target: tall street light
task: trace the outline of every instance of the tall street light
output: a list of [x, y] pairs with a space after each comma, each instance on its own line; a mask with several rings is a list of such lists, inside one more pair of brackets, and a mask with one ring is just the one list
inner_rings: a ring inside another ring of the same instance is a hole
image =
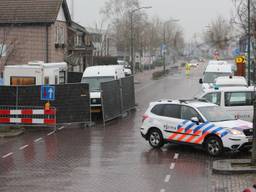
[[164, 27], [163, 25], [164, 30], [163, 49], [164, 49], [163, 54], [164, 55], [163, 60], [163, 70], [165, 75], [166, 71], [166, 26], [168, 23], [175, 22], [179, 22], [179, 20], [177, 19], [170, 19], [172, 20], [167, 20], [169, 21], [164, 22]]
[[133, 27], [133, 14], [138, 11], [142, 9], [149, 9], [153, 7], [149, 6], [143, 6], [145, 7], [141, 7], [131, 10], [130, 13], [130, 23], [131, 21], [130, 30], [130, 59], [131, 61], [133, 74], [135, 74], [135, 69], [134, 54], [134, 42]]

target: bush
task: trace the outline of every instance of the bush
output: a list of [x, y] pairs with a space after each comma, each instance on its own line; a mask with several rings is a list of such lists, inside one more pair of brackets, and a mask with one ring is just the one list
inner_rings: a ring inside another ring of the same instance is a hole
[[162, 71], [157, 71], [152, 74], [152, 79], [155, 80], [156, 80], [169, 73], [169, 70], [166, 70], [164, 74], [164, 71], [160, 70]]

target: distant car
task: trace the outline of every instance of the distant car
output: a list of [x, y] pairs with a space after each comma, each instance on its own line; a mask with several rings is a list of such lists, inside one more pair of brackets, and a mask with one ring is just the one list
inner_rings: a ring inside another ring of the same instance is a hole
[[209, 89], [198, 98], [203, 98], [208, 101], [215, 104], [219, 105], [223, 109], [229, 112], [235, 116], [237, 118], [245, 120], [250, 121], [252, 122], [253, 118], [253, 103], [255, 88], [251, 86], [251, 87], [240, 86], [236, 86], [232, 87], [224, 87]]
[[219, 156], [225, 149], [233, 151], [245, 151], [251, 149], [252, 145], [252, 139], [253, 131], [251, 122], [236, 119], [230, 114], [224, 111], [218, 106], [214, 104], [197, 100], [185, 100], [181, 101], [162, 100], [151, 103], [143, 116], [143, 123], [141, 127], [141, 134], [149, 143], [154, 148], [161, 148], [165, 143], [170, 142], [199, 146], [203, 148], [212, 156]]
[[199, 64], [197, 60], [191, 60], [189, 64], [190, 64], [190, 67], [195, 67], [199, 66]]
[[216, 78], [214, 84], [218, 86], [219, 87], [241, 86], [246, 86], [244, 87], [248, 86], [247, 82], [245, 78], [241, 76], [223, 76], [225, 77], [220, 77]]
[[123, 65], [124, 67], [124, 71], [126, 76], [128, 76], [132, 75], [132, 72], [131, 67], [127, 61], [123, 60], [119, 60], [116, 62], [120, 65]]

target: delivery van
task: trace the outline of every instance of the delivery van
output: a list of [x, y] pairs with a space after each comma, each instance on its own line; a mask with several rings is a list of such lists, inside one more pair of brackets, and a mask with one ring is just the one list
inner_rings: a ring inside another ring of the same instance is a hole
[[91, 112], [96, 113], [98, 113], [102, 111], [101, 106], [102, 106], [101, 99], [101, 83], [104, 82], [111, 81], [123, 78], [125, 77], [124, 66], [122, 65], [104, 65], [100, 66], [95, 66], [87, 67], [83, 74], [83, 76], [81, 82], [84, 83], [88, 83], [90, 88], [91, 110]]
[[4, 85], [8, 86], [29, 85], [38, 85], [59, 84], [65, 84], [67, 81], [67, 63], [63, 62], [59, 63], [46, 63], [39, 61], [41, 62], [29, 62], [28, 64], [20, 65], [8, 65], [4, 67], [3, 77]]
[[214, 83], [216, 78], [224, 76], [233, 76], [233, 72], [232, 65], [228, 64], [222, 64], [224, 65], [217, 64], [207, 65], [205, 72], [204, 70], [203, 78], [199, 80], [199, 83], [203, 85], [202, 86], [203, 91], [210, 88]]

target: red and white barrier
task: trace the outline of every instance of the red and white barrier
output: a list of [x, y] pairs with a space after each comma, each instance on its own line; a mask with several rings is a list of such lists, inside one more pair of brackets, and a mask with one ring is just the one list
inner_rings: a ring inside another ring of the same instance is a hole
[[[40, 109], [19, 109], [15, 110], [11, 109], [0, 109], [0, 123], [13, 124], [11, 123], [20, 124], [37, 124], [52, 125], [56, 124], [56, 109], [52, 108], [48, 110]], [[38, 115], [42, 116], [42, 118], [34, 117], [32, 116], [34, 115]], [[21, 116], [27, 116], [25, 117], [19, 117]]]

